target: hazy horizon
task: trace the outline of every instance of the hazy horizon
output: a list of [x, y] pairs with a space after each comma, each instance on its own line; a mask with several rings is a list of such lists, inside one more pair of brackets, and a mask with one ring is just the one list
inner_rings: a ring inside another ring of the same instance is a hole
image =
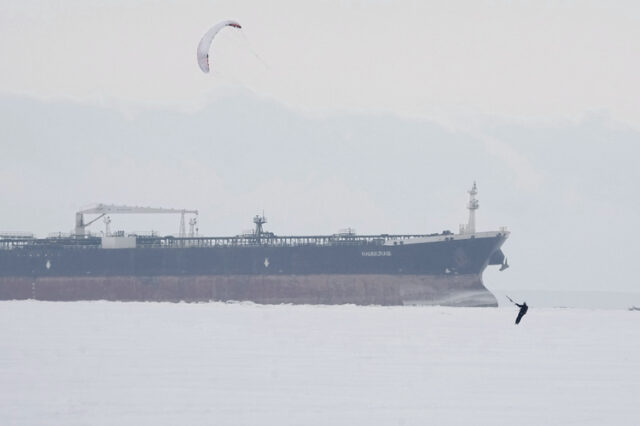
[[[330, 234], [351, 226], [359, 233], [427, 233], [454, 230], [467, 221], [467, 191], [475, 180], [479, 188], [478, 231], [506, 226], [513, 233], [503, 248], [512, 267], [501, 274], [489, 267], [484, 277], [489, 288], [637, 291], [635, 274], [628, 268], [640, 254], [635, 244], [640, 204], [637, 194], [640, 115], [640, 62], [637, 50], [639, 5], [633, 2], [540, 3], [536, 2], [378, 2], [334, 1], [314, 3], [206, 2], [49, 2], [35, 0], [0, 5], [0, 148], [5, 161], [0, 173], [0, 231], [27, 231], [40, 235], [72, 229], [74, 212], [93, 202], [198, 209], [201, 235], [234, 235], [252, 227], [251, 216], [264, 211], [269, 221], [266, 228], [278, 234]], [[213, 22], [232, 17], [243, 24], [243, 33], [224, 32], [214, 48], [214, 73], [204, 75], [196, 65], [195, 50], [199, 38]], [[112, 216], [112, 229], [177, 233], [178, 217]], [[101, 221], [90, 228], [101, 231]]]

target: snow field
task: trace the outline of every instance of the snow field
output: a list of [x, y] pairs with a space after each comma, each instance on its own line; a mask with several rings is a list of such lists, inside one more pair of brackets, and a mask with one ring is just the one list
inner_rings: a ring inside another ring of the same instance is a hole
[[640, 312], [616, 310], [531, 309], [518, 327], [513, 324], [517, 309], [414, 307], [306, 306], [208, 303], [198, 304], [83, 302], [60, 303], [25, 301], [0, 303], [0, 423], [4, 425], [199, 425], [422, 425], [426, 424], [523, 425], [567, 425], [638, 424], [640, 416]]

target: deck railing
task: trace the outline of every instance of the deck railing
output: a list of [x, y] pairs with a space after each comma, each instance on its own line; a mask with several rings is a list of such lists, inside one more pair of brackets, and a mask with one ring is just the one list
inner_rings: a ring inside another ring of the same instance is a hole
[[[140, 248], [174, 248], [197, 247], [258, 247], [265, 246], [276, 247], [299, 246], [334, 246], [357, 245], [382, 245], [387, 241], [401, 240], [405, 241], [415, 238], [421, 238], [449, 234], [444, 233], [440, 234], [405, 234], [391, 235], [387, 234], [375, 235], [340, 235], [318, 236], [278, 236], [270, 235], [257, 237], [253, 235], [248, 235], [228, 237], [194, 237], [178, 238], [170, 236], [161, 237], [149, 236], [137, 236], [136, 246]], [[44, 239], [7, 236], [9, 238], [0, 238], [0, 249], [37, 248], [94, 249], [102, 247], [102, 240], [98, 237], [75, 238], [71, 237], [43, 238]]]

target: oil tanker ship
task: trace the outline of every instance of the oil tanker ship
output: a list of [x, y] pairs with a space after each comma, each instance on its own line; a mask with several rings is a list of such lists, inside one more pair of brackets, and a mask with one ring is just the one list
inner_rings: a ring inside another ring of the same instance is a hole
[[[5, 234], [0, 237], [0, 300], [27, 299], [56, 301], [99, 300], [126, 301], [252, 301], [258, 303], [393, 305], [497, 306], [497, 301], [483, 284], [482, 273], [488, 265], [500, 265], [500, 271], [509, 266], [501, 248], [510, 233], [504, 228], [488, 232], [475, 232], [475, 212], [479, 208], [476, 183], [469, 192], [469, 220], [456, 235], [450, 231], [434, 234], [396, 235], [359, 235], [351, 230], [332, 235], [316, 236], [278, 236], [263, 229], [266, 219], [259, 215], [254, 217], [255, 230], [244, 234], [230, 237], [201, 237], [194, 231], [195, 217], [189, 220], [190, 230], [185, 233], [185, 214], [197, 215], [197, 211], [118, 206], [101, 204], [77, 213], [75, 231], [68, 235], [60, 234], [38, 239], [30, 235]], [[181, 213], [180, 236], [135, 235], [109, 231], [109, 215], [118, 213]], [[101, 217], [105, 220], [106, 231], [99, 236], [88, 233], [86, 228]], [[92, 221], [84, 222], [87, 214], [98, 215]]]

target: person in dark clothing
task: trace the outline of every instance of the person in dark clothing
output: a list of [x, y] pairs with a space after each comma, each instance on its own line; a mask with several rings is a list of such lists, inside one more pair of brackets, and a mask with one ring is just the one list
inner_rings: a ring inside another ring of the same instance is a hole
[[526, 302], [523, 302], [523, 304], [518, 304], [516, 303], [514, 304], [520, 308], [518, 315], [516, 319], [515, 324], [519, 324], [523, 316], [527, 313], [528, 309]]

